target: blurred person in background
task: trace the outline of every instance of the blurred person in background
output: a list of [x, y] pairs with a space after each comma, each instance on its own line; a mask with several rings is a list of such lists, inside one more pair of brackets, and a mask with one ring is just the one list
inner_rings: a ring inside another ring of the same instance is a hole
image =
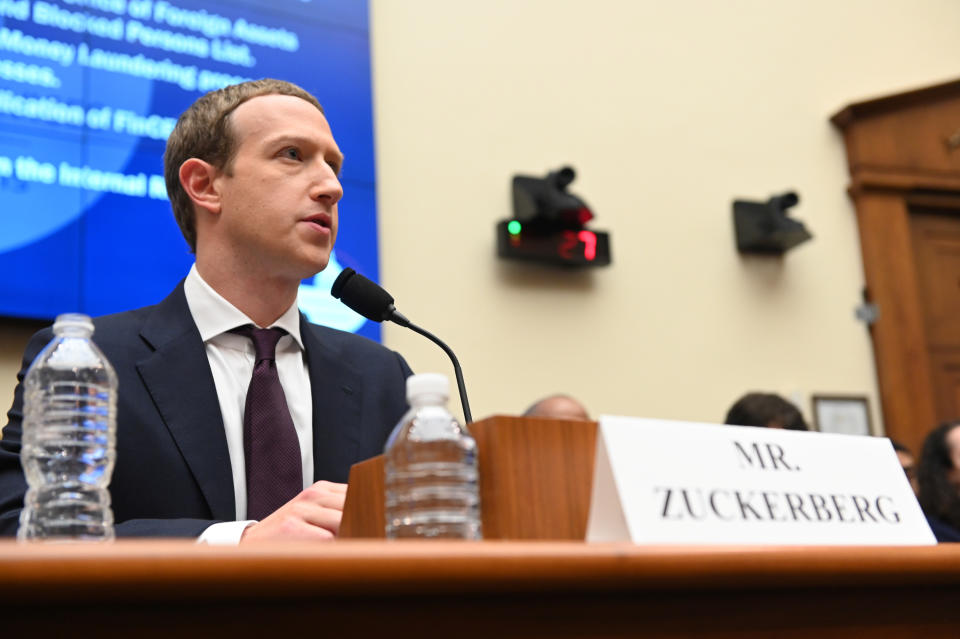
[[526, 417], [540, 417], [560, 419], [590, 421], [589, 413], [582, 404], [568, 395], [562, 394], [556, 394], [538, 400], [522, 414]]
[[924, 442], [917, 468], [918, 499], [933, 532], [939, 542], [960, 542], [960, 427], [960, 421], [951, 421], [941, 425], [930, 432]]
[[752, 426], [805, 431], [809, 429], [799, 409], [793, 404], [777, 394], [769, 393], [752, 392], [746, 394], [736, 401], [727, 413], [724, 423], [730, 425]]
[[918, 486], [916, 474], [916, 462], [915, 457], [910, 449], [903, 444], [897, 441], [890, 439], [891, 443], [896, 453], [899, 462], [915, 494], [918, 494]]

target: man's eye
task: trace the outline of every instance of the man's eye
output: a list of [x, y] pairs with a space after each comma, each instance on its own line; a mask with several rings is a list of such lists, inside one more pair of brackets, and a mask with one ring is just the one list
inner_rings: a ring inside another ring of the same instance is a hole
[[290, 159], [299, 160], [301, 159], [301, 155], [298, 149], [291, 147], [283, 150], [283, 156]]

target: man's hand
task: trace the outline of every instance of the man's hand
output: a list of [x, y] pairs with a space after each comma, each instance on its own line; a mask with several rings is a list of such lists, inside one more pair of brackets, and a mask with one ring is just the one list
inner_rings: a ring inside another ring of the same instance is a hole
[[295, 497], [261, 521], [248, 527], [241, 536], [240, 544], [245, 543], [280, 539], [287, 540], [332, 540], [339, 530], [347, 487], [343, 484], [324, 481], [319, 481], [304, 490]]

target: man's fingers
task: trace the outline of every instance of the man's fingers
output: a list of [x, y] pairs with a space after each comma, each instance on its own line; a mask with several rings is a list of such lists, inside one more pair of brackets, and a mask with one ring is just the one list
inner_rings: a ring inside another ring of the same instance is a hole
[[[329, 508], [333, 508], [342, 511], [345, 501], [346, 491], [333, 489], [328, 485], [320, 485], [325, 482], [318, 482], [303, 491], [299, 496], [310, 503]], [[341, 484], [332, 484], [332, 486], [344, 486]]]
[[335, 536], [336, 532], [327, 527], [313, 525], [305, 520], [294, 517], [285, 517], [278, 520], [265, 520], [246, 529], [240, 541], [242, 543], [253, 543], [281, 539], [285, 540], [322, 541], [332, 540]]
[[345, 484], [323, 481], [319, 481], [302, 491], [299, 495], [263, 520], [251, 526], [245, 531], [241, 541], [246, 542], [270, 539], [331, 539], [338, 535], [347, 489]]
[[310, 525], [330, 531], [334, 535], [338, 533], [342, 516], [342, 508], [323, 507], [312, 503], [308, 503], [298, 510], [297, 515], [305, 522]]
[[321, 480], [312, 485], [314, 487], [320, 487], [328, 489], [332, 492], [341, 493], [345, 494], [347, 491], [347, 484], [332, 482]]

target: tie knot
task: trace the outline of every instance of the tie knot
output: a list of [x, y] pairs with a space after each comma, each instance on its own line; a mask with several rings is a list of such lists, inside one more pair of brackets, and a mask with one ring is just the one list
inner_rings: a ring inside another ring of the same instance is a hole
[[253, 343], [256, 355], [256, 363], [265, 360], [274, 360], [276, 346], [281, 337], [287, 334], [285, 330], [278, 328], [261, 329], [250, 325], [246, 325], [231, 330], [231, 332], [250, 338]]

